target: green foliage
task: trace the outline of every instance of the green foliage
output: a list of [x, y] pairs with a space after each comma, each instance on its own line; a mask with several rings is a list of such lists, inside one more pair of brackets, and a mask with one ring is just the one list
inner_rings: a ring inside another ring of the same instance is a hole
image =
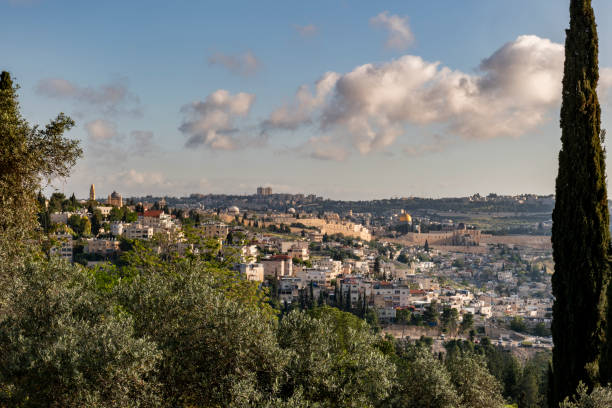
[[405, 324], [409, 323], [412, 319], [412, 314], [410, 310], [408, 309], [397, 309], [396, 312], [396, 322], [400, 323]]
[[441, 322], [443, 330], [447, 331], [450, 333], [454, 333], [457, 329], [458, 311], [450, 306], [444, 306], [441, 317]]
[[404, 343], [398, 347], [398, 358], [396, 364], [398, 368], [398, 380], [394, 391], [389, 401], [391, 407], [414, 408], [459, 408], [459, 397], [451, 382], [451, 378], [443, 363], [433, 355], [429, 349]]
[[558, 406], [561, 408], [607, 408], [612, 406], [612, 388], [606, 387], [596, 386], [590, 394], [588, 391], [588, 387], [583, 383], [579, 383], [576, 395], [571, 399], [567, 398]]
[[90, 221], [87, 217], [83, 217], [79, 215], [75, 214], [68, 217], [68, 226], [79, 236], [87, 236], [91, 235], [92, 230], [92, 226]]
[[287, 366], [288, 378], [282, 389], [282, 396], [289, 398], [297, 391], [303, 392], [303, 398], [326, 407], [374, 407], [379, 400], [387, 397], [393, 381], [395, 370], [393, 365], [377, 346], [380, 341], [363, 321], [351, 314], [325, 306], [308, 312], [293, 311], [283, 318], [280, 324], [278, 335], [279, 346], [289, 352], [289, 361]]
[[54, 192], [49, 199], [49, 211], [52, 213], [59, 212], [63, 211], [64, 206], [63, 204], [67, 201], [65, 196], [63, 193], [55, 192]]
[[520, 316], [514, 316], [510, 322], [510, 329], [519, 332], [527, 332], [527, 326], [525, 320]]
[[91, 228], [93, 235], [97, 235], [103, 223], [103, 216], [100, 210], [96, 209], [95, 209], [92, 214], [91, 219]]
[[162, 359], [159, 365], [159, 377], [164, 398], [170, 406], [184, 405], [197, 406], [250, 406], [262, 400], [266, 394], [272, 392], [282, 368], [283, 356], [275, 342], [275, 321], [257, 308], [245, 307], [214, 288], [217, 284], [207, 271], [196, 266], [185, 264], [176, 266], [168, 271], [149, 270], [146, 274], [138, 274], [127, 285], [117, 285], [114, 292], [119, 303], [133, 318], [135, 335], [149, 338], [155, 342], [162, 352]]
[[42, 184], [56, 177], [66, 177], [82, 152], [78, 142], [64, 138], [63, 134], [74, 126], [74, 122], [64, 114], [60, 114], [42, 129], [36, 126], [32, 127], [20, 114], [17, 93], [17, 86], [13, 84], [10, 74], [3, 71], [0, 75], [0, 264], [8, 264], [23, 260], [28, 253], [37, 224], [36, 215], [39, 209], [35, 193], [41, 190]]
[[126, 205], [122, 207], [114, 207], [112, 208], [108, 217], [109, 221], [119, 221], [130, 222], [128, 223], [134, 222], [138, 220], [138, 215], [136, 212], [132, 212]]
[[501, 387], [497, 380], [488, 371], [483, 357], [472, 353], [453, 353], [446, 361], [446, 366], [450, 374], [451, 380], [457, 391], [461, 402], [459, 406], [467, 408], [490, 408], [503, 407], [504, 403], [501, 393]]
[[61, 262], [52, 262], [48, 264], [32, 264], [20, 269], [8, 288], [12, 296], [4, 298], [0, 315], [0, 353], [2, 360], [0, 367], [0, 406], [38, 407], [45, 406], [80, 407], [145, 407], [158, 405], [155, 379], [151, 377], [161, 356], [155, 344], [145, 337], [135, 336], [132, 318], [118, 311], [108, 297], [97, 294], [92, 280], [78, 269]]
[[572, 0], [570, 4], [570, 27], [567, 31], [565, 50], [565, 65], [563, 83], [563, 99], [561, 111], [562, 147], [559, 156], [559, 168], [556, 184], [556, 200], [553, 216], [552, 238], [555, 267], [552, 283], [554, 296], [552, 332], [555, 345], [553, 351], [553, 404], [562, 400], [583, 380], [589, 389], [600, 381], [609, 382], [612, 366], [601, 357], [605, 339], [606, 290], [610, 275], [608, 256], [610, 244], [609, 217], [606, 186], [605, 153], [602, 147], [600, 109], [596, 90], [599, 76], [598, 69], [598, 39], [594, 14], [590, 0]]
[[402, 253], [398, 256], [397, 261], [405, 264], [409, 264], [410, 262], [410, 260], [406, 254]]
[[473, 314], [469, 312], [465, 314], [464, 313], [462, 321], [460, 325], [460, 329], [462, 333], [468, 332], [469, 330], [473, 328], [474, 318]]
[[431, 325], [436, 325], [439, 323], [440, 315], [440, 305], [434, 299], [426, 308], [423, 314], [423, 318], [425, 322]]

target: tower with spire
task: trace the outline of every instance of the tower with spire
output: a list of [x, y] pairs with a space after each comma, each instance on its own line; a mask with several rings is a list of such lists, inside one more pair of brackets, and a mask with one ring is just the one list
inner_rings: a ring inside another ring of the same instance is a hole
[[89, 200], [91, 201], [95, 201], [95, 188], [94, 184], [91, 184], [90, 189], [89, 196]]

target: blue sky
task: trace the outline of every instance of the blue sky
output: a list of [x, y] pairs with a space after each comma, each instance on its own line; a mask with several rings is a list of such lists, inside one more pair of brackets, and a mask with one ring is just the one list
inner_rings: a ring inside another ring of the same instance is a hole
[[[564, 30], [568, 24], [568, 2], [556, 0], [473, 1], [282, 1], [227, 1], [221, 2], [0, 0], [2, 69], [11, 71], [21, 86], [22, 113], [33, 123], [44, 123], [61, 110], [73, 116], [78, 124], [69, 136], [82, 140], [85, 154], [69, 179], [54, 182], [55, 189], [84, 198], [91, 182], [102, 196], [114, 190], [125, 194], [253, 193], [257, 185], [271, 185], [275, 191], [313, 193], [333, 198], [362, 199], [412, 195], [434, 197], [490, 193], [553, 193], [559, 147], [558, 94]], [[612, 48], [611, 2], [594, 0], [600, 35], [601, 96], [605, 127], [609, 119], [607, 89], [612, 86]]]

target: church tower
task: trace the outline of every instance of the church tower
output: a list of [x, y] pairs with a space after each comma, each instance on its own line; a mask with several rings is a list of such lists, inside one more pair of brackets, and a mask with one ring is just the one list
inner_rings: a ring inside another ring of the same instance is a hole
[[91, 184], [89, 196], [89, 200], [91, 201], [95, 201], [95, 188], [94, 184]]

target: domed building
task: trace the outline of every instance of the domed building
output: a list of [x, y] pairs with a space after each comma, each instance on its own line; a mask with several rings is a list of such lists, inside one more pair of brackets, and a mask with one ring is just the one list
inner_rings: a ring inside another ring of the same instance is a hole
[[398, 220], [400, 222], [411, 224], [412, 222], [412, 218], [410, 214], [406, 213], [399, 215]]
[[113, 193], [109, 195], [107, 200], [107, 204], [112, 206], [121, 207], [123, 206], [122, 197], [120, 194], [115, 191], [113, 191]]
[[227, 210], [229, 214], [235, 215], [239, 214], [240, 211], [238, 207], [236, 206], [232, 206], [227, 209]]
[[290, 214], [295, 214], [296, 212], [297, 211], [293, 208], [290, 208], [286, 211]]

